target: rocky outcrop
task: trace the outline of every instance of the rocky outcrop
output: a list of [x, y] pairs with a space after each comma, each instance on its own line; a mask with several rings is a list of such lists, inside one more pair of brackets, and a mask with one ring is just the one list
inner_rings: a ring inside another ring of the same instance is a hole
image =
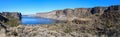
[[107, 7], [95, 7], [91, 9], [91, 13], [93, 14], [98, 13], [99, 14], [103, 14]]
[[95, 26], [95, 29], [100, 32], [96, 32], [99, 33], [101, 35], [105, 34], [109, 37], [119, 37], [120, 33], [120, 27], [119, 29], [120, 23], [119, 24], [120, 20], [119, 17], [120, 19], [120, 6], [119, 5], [116, 5], [108, 7], [105, 11], [104, 9], [104, 13], [101, 15], [99, 17], [94, 23], [93, 26]]
[[56, 15], [58, 18], [62, 16], [66, 16], [63, 10], [57, 10], [56, 13]]
[[0, 16], [0, 21], [3, 22], [7, 22], [9, 20], [1, 15]]
[[3, 23], [8, 26], [16, 26], [20, 24], [21, 24], [21, 13], [15, 12], [2, 12], [0, 15], [0, 23]]
[[2, 12], [1, 14], [6, 17], [11, 17], [16, 19], [21, 20], [21, 15], [22, 17], [21, 13], [15, 12]]
[[120, 5], [115, 5], [108, 7], [108, 9], [106, 10], [111, 11], [120, 10]]
[[64, 12], [63, 13], [68, 17], [72, 17], [73, 15], [73, 9], [71, 9], [67, 8], [69, 9], [64, 9]]

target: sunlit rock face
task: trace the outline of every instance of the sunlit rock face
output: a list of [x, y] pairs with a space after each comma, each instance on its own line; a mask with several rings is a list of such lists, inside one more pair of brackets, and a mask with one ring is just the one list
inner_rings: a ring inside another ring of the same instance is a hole
[[90, 10], [89, 8], [75, 8], [74, 10], [74, 14], [73, 12], [74, 16], [79, 17], [85, 17], [91, 15]]
[[115, 10], [119, 10], [120, 9], [119, 5], [115, 5], [108, 7], [104, 7], [100, 6], [91, 8], [77, 8], [71, 9], [69, 8], [61, 10], [56, 10], [45, 13], [41, 13], [33, 15], [34, 16], [40, 17], [53, 19], [62, 20], [68, 20], [72, 18], [84, 18], [93, 16], [94, 18], [94, 15], [99, 16], [103, 14], [105, 13], [103, 12], [106, 12], [108, 10], [112, 11]]

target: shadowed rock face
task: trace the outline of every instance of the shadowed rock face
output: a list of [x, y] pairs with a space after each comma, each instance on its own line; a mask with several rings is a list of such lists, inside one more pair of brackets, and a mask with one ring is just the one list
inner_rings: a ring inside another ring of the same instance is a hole
[[92, 8], [91, 12], [92, 14], [99, 13], [103, 13], [106, 9], [106, 7], [96, 7]]
[[70, 15], [72, 18], [73, 12], [73, 10], [71, 9], [65, 9], [64, 11], [65, 15], [69, 17]]
[[116, 6], [111, 6], [107, 8], [109, 9], [106, 9], [102, 15], [103, 18], [110, 19], [118, 18], [120, 14], [120, 5], [114, 5]]
[[109, 37], [113, 36], [114, 37], [118, 37], [120, 34], [120, 27], [119, 29], [120, 25], [120, 22], [119, 24], [120, 20], [120, 6], [116, 5], [108, 7], [105, 11], [104, 9], [104, 12], [97, 20], [94, 24], [96, 25], [94, 25], [97, 31], [98, 30], [99, 31], [98, 34], [103, 35], [101, 34], [105, 34]]
[[16, 19], [21, 20], [21, 13], [15, 12], [2, 12], [2, 14], [3, 16], [12, 17]]
[[9, 21], [8, 20], [8, 19], [0, 15], [0, 21], [5, 22]]
[[109, 20], [110, 24], [115, 24], [113, 25], [120, 24], [119, 21], [120, 23], [120, 18], [119, 20], [120, 16], [120, 6], [116, 5], [114, 6], [107, 7], [109, 8], [102, 14], [100, 18], [102, 18], [102, 20], [105, 20], [103, 21], [108, 22]]
[[115, 5], [108, 7], [108, 9], [106, 10], [112, 11], [116, 10], [120, 10], [120, 5]]

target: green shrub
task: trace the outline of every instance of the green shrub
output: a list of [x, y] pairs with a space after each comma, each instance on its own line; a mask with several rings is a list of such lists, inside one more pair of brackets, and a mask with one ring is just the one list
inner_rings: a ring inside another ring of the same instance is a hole
[[64, 31], [65, 33], [69, 33], [73, 31], [71, 27], [67, 27]]

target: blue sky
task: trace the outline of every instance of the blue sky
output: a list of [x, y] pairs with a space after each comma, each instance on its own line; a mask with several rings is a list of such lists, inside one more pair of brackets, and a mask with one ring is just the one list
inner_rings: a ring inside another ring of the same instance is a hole
[[84, 7], [85, 8], [89, 8], [97, 6], [105, 6], [116, 5], [120, 5], [120, 0], [0, 0], [0, 12], [7, 12], [5, 11], [10, 12], [21, 12], [23, 14], [34, 14], [40, 12], [48, 12], [54, 10], [58, 10], [68, 8], [80, 8]]

